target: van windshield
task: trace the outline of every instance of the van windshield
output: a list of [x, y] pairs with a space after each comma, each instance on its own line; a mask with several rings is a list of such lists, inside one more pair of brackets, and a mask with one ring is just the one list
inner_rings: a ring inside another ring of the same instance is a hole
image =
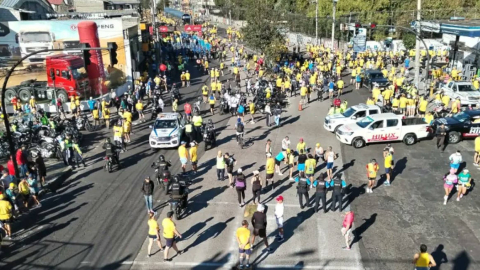
[[348, 108], [344, 113], [342, 113], [343, 116], [348, 118], [349, 117], [353, 115], [356, 111], [356, 110], [352, 108]]
[[21, 34], [21, 41], [24, 42], [51, 42], [51, 37], [49, 32], [29, 32]]

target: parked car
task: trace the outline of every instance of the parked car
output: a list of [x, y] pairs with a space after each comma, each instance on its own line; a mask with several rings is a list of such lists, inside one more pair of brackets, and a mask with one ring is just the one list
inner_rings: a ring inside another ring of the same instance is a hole
[[480, 135], [480, 110], [466, 110], [450, 117], [438, 118], [433, 121], [432, 126], [434, 132], [442, 124], [444, 124], [447, 130], [448, 134], [448, 142], [454, 144], [459, 142], [464, 139], [474, 138]]
[[465, 81], [452, 81], [440, 88], [446, 95], [450, 96], [452, 100], [459, 98], [462, 106], [468, 106], [477, 107], [480, 100], [480, 91], [474, 88], [471, 82]]
[[358, 104], [347, 109], [345, 112], [331, 115], [328, 115], [325, 117], [324, 126], [325, 129], [331, 132], [336, 132], [337, 129], [343, 125], [350, 124], [362, 119], [367, 116], [378, 114], [382, 113], [382, 109], [379, 106], [375, 105]]
[[380, 88], [386, 88], [388, 84], [388, 79], [384, 77], [382, 72], [379, 70], [366, 70], [365, 73], [364, 81], [363, 82], [363, 86], [364, 86], [370, 90], [372, 90], [375, 82], [378, 84]]

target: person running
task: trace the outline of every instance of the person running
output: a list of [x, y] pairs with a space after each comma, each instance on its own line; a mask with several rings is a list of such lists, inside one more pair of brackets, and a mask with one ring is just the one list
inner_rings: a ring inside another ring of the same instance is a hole
[[155, 218], [155, 213], [151, 212], [149, 212], [148, 227], [149, 227], [148, 234], [149, 242], [148, 246], [147, 257], [151, 257], [152, 253], [151, 254], [151, 250], [153, 243], [153, 241], [156, 241], [158, 245], [160, 252], [164, 251], [163, 250], [163, 249], [159, 233], [160, 231], [158, 223]]
[[184, 253], [184, 251], [178, 249], [176, 245], [175, 236], [179, 237], [181, 240], [182, 236], [176, 228], [175, 224], [172, 219], [174, 213], [175, 212], [171, 211], [167, 213], [167, 217], [163, 219], [162, 223], [163, 233], [163, 238], [164, 236], [166, 242], [166, 246], [164, 250], [164, 262], [171, 261], [171, 259], [168, 259], [168, 255], [170, 248], [172, 248], [176, 251], [178, 256]]
[[274, 213], [276, 220], [278, 231], [278, 235], [277, 233], [276, 239], [278, 242], [282, 242], [284, 239], [283, 223], [284, 207], [284, 203], [283, 205], [284, 199], [282, 195], [278, 195], [276, 199], [277, 203], [275, 206], [275, 210]]
[[413, 261], [414, 266], [415, 264], [415, 270], [428, 270], [432, 267], [436, 267], [436, 263], [432, 256], [428, 253], [427, 252], [427, 246], [423, 243], [420, 247], [420, 253], [416, 253], [414, 256]]
[[186, 142], [184, 141], [182, 141], [178, 149], [179, 159], [180, 159], [182, 171], [185, 173], [186, 171], [186, 167], [188, 160], [188, 152], [186, 148]]
[[373, 188], [375, 187], [375, 183], [377, 175], [378, 169], [379, 171], [379, 166], [376, 160], [374, 159], [372, 159], [366, 166], [367, 173], [368, 183], [366, 190], [367, 193], [373, 193]]
[[459, 201], [465, 194], [467, 190], [471, 185], [471, 176], [468, 169], [463, 169], [463, 171], [459, 174], [458, 175], [458, 182], [457, 199], [455, 200]]
[[251, 232], [248, 228], [248, 224], [249, 225], [247, 220], [243, 220], [242, 223], [242, 227], [238, 228], [236, 232], [236, 238], [237, 242], [239, 245], [239, 269], [244, 269], [244, 264], [246, 269], [250, 268], [249, 259], [252, 252], [250, 241]]
[[390, 186], [391, 175], [394, 167], [393, 155], [391, 153], [388, 149], [384, 149], [384, 158], [385, 174], [386, 180], [384, 183], [385, 186]]
[[450, 168], [455, 170], [455, 174], [457, 172], [462, 162], [463, 161], [462, 156], [459, 150], [456, 151], [456, 152], [449, 156], [450, 163]]
[[295, 156], [293, 151], [289, 150], [289, 154], [287, 154], [287, 161], [289, 169], [289, 180], [292, 181], [294, 180], [293, 176], [293, 172], [295, 164]]
[[267, 222], [267, 218], [265, 212], [264, 214], [265, 208], [263, 204], [259, 204], [257, 207], [257, 211], [253, 214], [251, 221], [252, 224], [254, 228], [254, 234], [252, 238], [251, 244], [253, 247], [255, 243], [255, 239], [258, 235], [262, 239], [266, 247], [265, 251], [270, 252], [273, 250], [269, 247], [269, 245], [266, 232]]
[[275, 158], [275, 166], [276, 172], [279, 176], [283, 176], [283, 174], [280, 169], [280, 165], [282, 161], [286, 161], [287, 155], [286, 151], [281, 151]]
[[[274, 180], [273, 180], [275, 169], [275, 165], [276, 161], [269, 152], [267, 155], [266, 166], [266, 185], [264, 186], [268, 187], [268, 183], [270, 179], [272, 182], [272, 187]], [[273, 190], [273, 187], [272, 188]]]
[[192, 168], [192, 169], [194, 173], [197, 173], [197, 164], [198, 158], [197, 156], [198, 144], [196, 141], [192, 141], [190, 144], [189, 155], [191, 160]]
[[246, 179], [241, 168], [240, 167], [237, 171], [237, 175], [235, 176], [234, 183], [237, 192], [238, 202], [240, 207], [243, 207], [245, 204], [245, 197], [246, 183]]
[[352, 211], [347, 211], [345, 214], [345, 216], [342, 224], [342, 228], [341, 230], [342, 234], [345, 238], [345, 242], [346, 246], [342, 248], [345, 250], [350, 250], [351, 248], [350, 243], [350, 239], [352, 235], [352, 229], [354, 221], [354, 212]]
[[327, 171], [327, 175], [329, 179], [332, 179], [333, 175], [333, 169], [334, 161], [337, 157], [336, 153], [333, 150], [331, 146], [329, 146], [327, 151], [325, 155], [326, 155], [326, 163], [327, 161], [326, 167]]
[[454, 169], [450, 169], [450, 173], [449, 174], [444, 176], [444, 191], [445, 189], [444, 203], [442, 204], [446, 205], [450, 194], [454, 186], [454, 184], [457, 184], [458, 180], [458, 178]]

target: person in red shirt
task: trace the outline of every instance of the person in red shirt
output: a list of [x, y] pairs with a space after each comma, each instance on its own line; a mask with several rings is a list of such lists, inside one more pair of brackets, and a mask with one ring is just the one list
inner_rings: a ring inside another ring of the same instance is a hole
[[26, 150], [26, 146], [24, 145], [22, 145], [21, 149], [18, 149], [16, 153], [16, 157], [17, 165], [19, 166], [20, 170], [20, 176], [23, 177], [25, 176], [28, 169], [27, 166]]
[[15, 171], [12, 157], [11, 155], [10, 158], [8, 162], [7, 161], [7, 166], [9, 174], [10, 175], [15, 175]]
[[191, 105], [188, 103], [187, 102], [184, 106], [184, 111], [187, 116], [187, 119], [190, 120], [191, 118]]
[[345, 240], [346, 246], [342, 249], [349, 250], [351, 249], [350, 244], [350, 237], [352, 234], [352, 228], [354, 220], [354, 212], [352, 211], [347, 211], [345, 214], [345, 218], [344, 218], [341, 231], [343, 236], [345, 237]]

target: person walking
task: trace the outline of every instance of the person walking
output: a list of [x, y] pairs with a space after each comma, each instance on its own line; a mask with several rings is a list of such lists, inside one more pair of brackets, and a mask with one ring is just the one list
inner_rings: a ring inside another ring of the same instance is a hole
[[330, 210], [334, 212], [336, 211], [336, 202], [340, 203], [339, 204], [339, 208], [340, 212], [342, 211], [343, 199], [343, 192], [346, 185], [345, 181], [341, 178], [341, 174], [337, 174], [334, 178], [334, 179], [330, 181], [329, 186], [333, 188], [332, 197], [332, 201], [331, 205]]
[[229, 180], [229, 187], [232, 188], [234, 187], [233, 176], [233, 168], [236, 163], [236, 161], [233, 157], [233, 155], [231, 156], [230, 157], [229, 153], [225, 153], [224, 157], [225, 161], [226, 169], [227, 169], [227, 173]]
[[346, 246], [342, 248], [345, 250], [350, 250], [351, 248], [350, 239], [354, 237], [352, 237], [352, 229], [354, 221], [354, 212], [352, 211], [347, 211], [345, 214], [344, 220], [343, 220], [341, 232], [345, 239], [345, 242]]
[[427, 252], [427, 246], [423, 243], [420, 247], [420, 253], [416, 253], [414, 256], [413, 261], [414, 267], [415, 265], [415, 270], [428, 270], [432, 267], [436, 267], [436, 263], [433, 257], [428, 253]]
[[197, 169], [198, 155], [197, 157], [198, 144], [196, 141], [192, 141], [190, 144], [189, 154], [190, 156], [192, 167], [193, 172], [196, 173], [197, 173]]
[[254, 246], [256, 237], [259, 236], [263, 241], [266, 247], [265, 251], [270, 252], [272, 251], [269, 245], [266, 232], [267, 220], [266, 214], [264, 213], [265, 209], [264, 205], [260, 203], [257, 207], [257, 211], [253, 214], [251, 221], [252, 224], [254, 228], [254, 234], [252, 238], [251, 245]]
[[394, 166], [394, 162], [392, 153], [389, 150], [385, 149], [384, 150], [384, 159], [385, 175], [386, 179], [384, 183], [385, 186], [390, 186], [390, 181]]
[[27, 173], [27, 181], [30, 193], [32, 198], [35, 203], [35, 207], [40, 207], [42, 206], [38, 199], [38, 195], [39, 191], [37, 179], [33, 177], [33, 175], [28, 172]]
[[237, 175], [235, 177], [234, 183], [236, 190], [238, 198], [239, 206], [242, 207], [245, 205], [245, 199], [246, 181], [245, 176], [241, 168], [240, 167], [237, 171]]
[[276, 239], [278, 242], [282, 242], [284, 239], [283, 223], [284, 207], [284, 203], [283, 205], [284, 199], [282, 195], [279, 195], [276, 199], [277, 203], [275, 206], [275, 211], [274, 213], [276, 220], [278, 231], [278, 235], [277, 233]]
[[448, 198], [454, 186], [454, 184], [457, 184], [458, 180], [458, 178], [454, 169], [450, 169], [450, 170], [449, 174], [445, 175], [443, 179], [445, 183], [444, 184], [445, 195], [444, 198], [444, 203], [442, 204], [446, 205], [447, 203]]
[[252, 204], [257, 204], [256, 202], [256, 200], [259, 204], [261, 199], [260, 197], [263, 184], [263, 179], [261, 178], [258, 170], [254, 170], [256, 171], [253, 171], [253, 176], [251, 180], [252, 190], [253, 197], [252, 202]]
[[334, 160], [337, 159], [337, 155], [333, 150], [331, 146], [329, 146], [325, 156], [326, 156], [326, 162], [327, 162], [326, 166], [328, 178], [331, 180], [333, 176], [333, 172]]
[[4, 194], [0, 194], [0, 222], [4, 224], [4, 226], [6, 233], [6, 239], [11, 239], [12, 237], [12, 232], [10, 224], [14, 221], [12, 220], [13, 212], [12, 208], [13, 209], [12, 205], [8, 200]]
[[456, 152], [451, 155], [450, 155], [449, 159], [450, 163], [450, 169], [453, 169], [456, 174], [458, 170], [460, 166], [460, 165], [463, 161], [462, 155], [461, 154], [459, 150], [456, 151]]
[[[299, 199], [300, 208], [303, 209], [307, 206], [309, 206], [309, 195], [308, 190], [309, 192], [309, 186], [311, 185], [310, 180], [306, 177], [304, 172], [300, 172], [299, 174], [300, 175], [295, 178], [295, 182], [299, 183], [298, 184], [297, 188], [297, 192]], [[304, 196], [306, 200], [305, 205], [303, 203], [303, 198]]]
[[[273, 185], [273, 181], [275, 169], [275, 160], [270, 153], [267, 153], [267, 157], [265, 169], [266, 171], [266, 182], [265, 187], [268, 187], [268, 183], [270, 179], [272, 182], [272, 187]], [[273, 190], [273, 187], [272, 188]]]
[[316, 189], [315, 194], [315, 205], [314, 207], [315, 213], [318, 213], [320, 200], [322, 200], [322, 207], [324, 211], [324, 213], [327, 213], [326, 200], [326, 195], [328, 191], [329, 186], [328, 182], [325, 181], [325, 176], [322, 172], [314, 182], [313, 185]]
[[175, 237], [176, 236], [180, 238], [181, 240], [182, 236], [178, 231], [175, 224], [172, 219], [174, 213], [175, 212], [171, 211], [167, 213], [167, 217], [162, 220], [163, 236], [166, 242], [166, 245], [164, 251], [164, 262], [170, 261], [172, 260], [168, 258], [169, 251], [171, 247], [172, 248], [176, 251], [178, 256], [179, 256], [185, 252], [183, 251], [178, 249], [176, 244]]
[[225, 180], [225, 157], [223, 157], [222, 152], [223, 151], [218, 150], [217, 157], [217, 179], [218, 181], [222, 181]]
[[466, 193], [467, 189], [471, 187], [471, 176], [468, 169], [465, 168], [459, 175], [458, 173], [458, 183], [457, 188], [458, 186], [457, 195], [457, 201], [461, 201], [460, 200]]
[[377, 161], [374, 159], [372, 159], [366, 166], [367, 173], [368, 183], [366, 190], [367, 193], [373, 193], [373, 188], [375, 187], [375, 183], [377, 175], [379, 168]]
[[436, 145], [438, 150], [439, 149], [443, 152], [445, 148], [445, 139], [447, 135], [447, 131], [444, 124], [441, 124], [440, 127], [437, 128], [436, 133], [437, 140]]
[[160, 229], [157, 221], [155, 218], [155, 213], [151, 212], [149, 212], [149, 218], [147, 223], [149, 228], [148, 232], [149, 244], [148, 243], [147, 257], [151, 257], [152, 253], [151, 254], [151, 250], [153, 243], [153, 241], [156, 241], [158, 245], [160, 252], [164, 251], [163, 250], [163, 249], [159, 233]]
[[179, 159], [180, 159], [182, 171], [185, 173], [186, 171], [186, 167], [188, 160], [188, 152], [186, 148], [186, 142], [184, 141], [182, 141], [178, 149]]
[[250, 256], [252, 252], [250, 241], [250, 237], [251, 233], [249, 227], [248, 229], [248, 225], [249, 225], [247, 220], [243, 220], [242, 222], [242, 226], [236, 230], [236, 239], [239, 246], [239, 265], [238, 269], [244, 269], [244, 265], [247, 270], [250, 266], [249, 261]]
[[142, 188], [141, 190], [143, 193], [148, 213], [155, 213], [153, 209], [153, 198], [154, 184], [151, 180], [149, 176], [147, 176], [142, 184]]

